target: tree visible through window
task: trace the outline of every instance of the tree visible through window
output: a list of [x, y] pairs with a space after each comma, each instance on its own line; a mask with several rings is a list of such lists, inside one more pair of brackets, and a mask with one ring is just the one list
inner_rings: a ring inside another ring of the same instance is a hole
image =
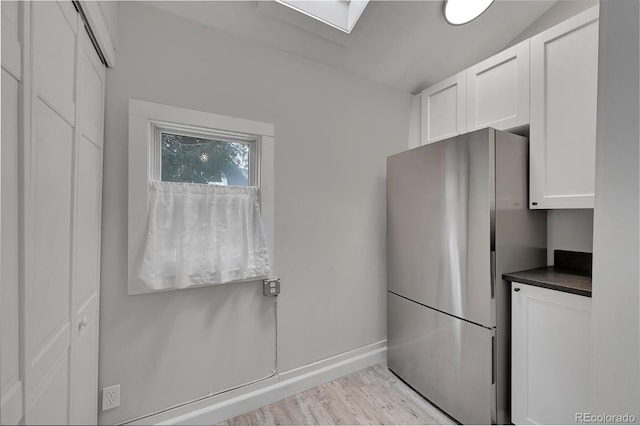
[[250, 144], [246, 143], [195, 137], [178, 134], [161, 132], [162, 152], [162, 181], [196, 183], [207, 184], [211, 183], [244, 186], [249, 185], [250, 155]]

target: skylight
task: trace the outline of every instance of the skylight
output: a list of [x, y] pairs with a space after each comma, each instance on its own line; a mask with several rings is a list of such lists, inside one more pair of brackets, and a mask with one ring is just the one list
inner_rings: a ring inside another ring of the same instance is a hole
[[279, 3], [342, 31], [346, 33], [350, 33], [370, 0], [275, 0]]

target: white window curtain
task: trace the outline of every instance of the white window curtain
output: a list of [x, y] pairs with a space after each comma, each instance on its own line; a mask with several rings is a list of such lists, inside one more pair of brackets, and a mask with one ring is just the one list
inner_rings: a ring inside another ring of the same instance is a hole
[[260, 213], [259, 198], [259, 188], [251, 187], [192, 184], [152, 181], [149, 190], [149, 230], [140, 277], [147, 287], [154, 290], [187, 288], [193, 286], [220, 284], [233, 281], [270, 276], [269, 256]]

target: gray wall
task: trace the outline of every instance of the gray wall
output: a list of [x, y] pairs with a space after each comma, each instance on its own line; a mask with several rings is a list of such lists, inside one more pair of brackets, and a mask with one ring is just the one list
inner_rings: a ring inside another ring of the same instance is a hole
[[593, 304], [592, 309], [594, 393], [592, 413], [622, 414], [629, 413], [636, 415], [636, 422], [640, 422], [640, 281], [639, 270], [640, 250], [639, 203], [640, 136], [638, 121], [640, 113], [639, 48], [640, 3], [636, 0], [606, 0], [601, 3], [600, 26], [597, 136], [596, 149], [596, 190], [594, 226]]
[[545, 30], [550, 28], [559, 23], [595, 5], [599, 4], [599, 0], [560, 0], [537, 20], [529, 26], [505, 47], [510, 47]]
[[547, 214], [547, 236], [548, 258], [548, 265], [553, 265], [553, 251], [557, 249], [593, 253], [593, 223], [594, 209], [558, 209], [556, 210], [549, 210]]
[[[127, 101], [133, 98], [275, 124], [275, 255], [283, 291], [279, 299], [280, 370], [287, 370], [384, 339], [386, 335], [385, 298], [385, 156], [407, 149], [410, 96], [345, 73], [196, 24], [136, 2], [122, 2], [119, 7], [117, 67], [107, 71], [107, 92], [104, 177], [100, 363], [100, 387], [127, 381], [121, 392], [123, 407], [101, 413], [100, 423], [114, 423], [147, 413], [140, 402], [145, 395], [161, 392], [176, 404], [191, 397], [174, 389], [175, 373], [160, 369], [147, 378], [139, 377], [152, 361], [166, 357], [172, 346], [182, 344], [184, 335], [216, 340], [195, 314], [209, 308], [221, 289], [215, 287], [127, 297]], [[175, 358], [174, 367], [197, 373], [200, 367]], [[181, 318], [167, 328], [157, 318], [173, 314]], [[152, 341], [157, 335], [163, 344]]]

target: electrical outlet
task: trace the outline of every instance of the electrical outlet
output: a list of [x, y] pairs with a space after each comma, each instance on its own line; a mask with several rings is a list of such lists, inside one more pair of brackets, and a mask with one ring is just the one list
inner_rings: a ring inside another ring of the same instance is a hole
[[280, 294], [280, 278], [271, 278], [263, 280], [263, 295], [270, 296], [274, 297]]
[[114, 408], [118, 407], [120, 403], [120, 385], [118, 384], [107, 388], [103, 388], [102, 395], [102, 411], [105, 411]]

